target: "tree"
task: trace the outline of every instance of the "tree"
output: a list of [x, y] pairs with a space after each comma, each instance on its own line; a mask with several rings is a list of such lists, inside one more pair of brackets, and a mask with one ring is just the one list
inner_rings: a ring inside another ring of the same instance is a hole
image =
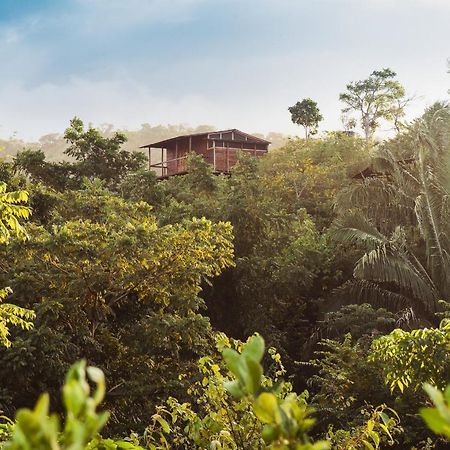
[[[419, 443], [429, 437], [430, 433], [423, 425], [422, 421], [413, 413], [426, 403], [425, 396], [412, 389], [405, 389], [401, 396], [391, 391], [385, 380], [385, 369], [389, 371], [389, 366], [394, 364], [385, 358], [372, 357], [374, 352], [371, 345], [375, 336], [367, 334], [361, 337], [355, 342], [350, 334], [346, 334], [344, 339], [336, 340], [327, 339], [320, 342], [314, 359], [309, 362], [316, 368], [316, 373], [307, 381], [312, 393], [311, 406], [315, 409], [319, 419], [317, 426], [320, 432], [325, 432], [331, 423], [336, 430], [342, 428], [355, 434], [352, 430], [359, 428], [366, 420], [364, 412], [368, 412], [376, 405], [384, 405], [388, 411], [395, 410], [394, 416], [400, 420], [401, 428], [393, 431], [402, 434], [396, 436], [396, 444], [393, 448], [404, 449], [418, 448], [422, 449], [434, 447], [422, 447]], [[423, 348], [418, 365], [425, 359], [428, 348]], [[348, 450], [355, 447], [345, 446], [332, 446], [337, 449]], [[413, 354], [408, 355], [408, 361], [414, 358]], [[419, 341], [412, 351], [416, 350], [420, 345]], [[356, 449], [371, 448], [362, 445]], [[382, 449], [391, 447], [381, 445]], [[403, 353], [408, 353], [406, 346]]]
[[308, 139], [312, 135], [317, 133], [317, 129], [319, 122], [323, 120], [323, 116], [321, 114], [316, 102], [309, 98], [305, 98], [300, 103], [300, 101], [291, 107], [287, 108], [291, 115], [292, 122], [303, 127], [305, 131], [305, 138]]
[[327, 228], [335, 217], [333, 206], [337, 192], [350, 183], [349, 173], [353, 173], [355, 168], [367, 163], [368, 158], [363, 139], [340, 132], [327, 133], [319, 139], [308, 140], [300, 139], [290, 139], [284, 147], [272, 151], [261, 160], [261, 183], [266, 193], [271, 195], [292, 212], [299, 208], [305, 208], [315, 221], [318, 229]]
[[103, 136], [99, 130], [89, 127], [86, 131], [82, 120], [76, 117], [70, 121], [70, 126], [66, 129], [64, 137], [69, 146], [63, 153], [76, 161], [50, 162], [46, 161], [45, 153], [41, 150], [25, 150], [18, 153], [15, 159], [15, 166], [29, 174], [34, 181], [39, 181], [58, 190], [71, 189], [80, 189], [84, 178], [91, 180], [98, 178], [104, 181], [110, 189], [116, 190], [126, 176], [143, 168], [146, 156], [140, 151], [130, 152], [121, 148], [128, 138], [122, 133], [117, 131], [110, 137]]
[[343, 114], [353, 112], [358, 113], [367, 144], [371, 140], [375, 131], [379, 125], [379, 121], [383, 119], [390, 120], [400, 117], [405, 104], [402, 100], [405, 98], [405, 91], [402, 85], [395, 79], [396, 73], [387, 67], [379, 71], [373, 71], [367, 79], [349, 83], [346, 87], [348, 91], [340, 94], [339, 99], [347, 106], [342, 109]]
[[25, 172], [35, 186], [40, 183], [59, 191], [79, 187], [79, 177], [74, 177], [74, 164], [68, 161], [54, 162], [48, 162], [46, 159], [46, 154], [40, 149], [35, 150], [31, 149], [27, 149], [18, 152], [14, 159], [14, 167], [20, 171]]
[[120, 148], [126, 141], [126, 137], [123, 133], [117, 132], [110, 138], [102, 136], [99, 130], [91, 127], [85, 131], [83, 122], [76, 117], [71, 120], [69, 128], [65, 132], [64, 137], [70, 145], [64, 154], [74, 158], [77, 162], [76, 166], [78, 177], [86, 177], [90, 179], [96, 178], [100, 178], [109, 183], [115, 184], [121, 181], [127, 173], [138, 170], [143, 166], [145, 159], [145, 155], [141, 152], [129, 152]]
[[[83, 357], [105, 369], [114, 388], [106, 397], [115, 417], [110, 426], [135, 429], [146, 422], [154, 402], [175, 394], [189, 379], [179, 380], [178, 373], [191, 373], [196, 359], [210, 350], [212, 333], [208, 319], [199, 313], [204, 303], [199, 296], [202, 284], [233, 264], [232, 227], [226, 223], [213, 223], [205, 219], [190, 219], [173, 225], [159, 226], [149, 204], [127, 202], [105, 190], [98, 181], [86, 185], [84, 190], [68, 191], [59, 195], [51, 219], [46, 228], [32, 224], [27, 227], [31, 238], [19, 247], [24, 251], [20, 252], [13, 241], [7, 251], [0, 251], [1, 266], [0, 283], [13, 287], [13, 302], [27, 308], [35, 304], [36, 318], [33, 330], [15, 337], [15, 345], [6, 353], [0, 352], [0, 383], [2, 387], [2, 409], [9, 414], [18, 405], [28, 405], [44, 389], [51, 393], [59, 390], [60, 378], [74, 360]], [[10, 377], [16, 371], [21, 375]]]
[[392, 106], [391, 113], [391, 119], [393, 126], [398, 134], [404, 126], [405, 128], [405, 124], [402, 120], [405, 115], [405, 109], [408, 104], [412, 102], [416, 98], [413, 96], [409, 96], [407, 97], [401, 97], [397, 98]]

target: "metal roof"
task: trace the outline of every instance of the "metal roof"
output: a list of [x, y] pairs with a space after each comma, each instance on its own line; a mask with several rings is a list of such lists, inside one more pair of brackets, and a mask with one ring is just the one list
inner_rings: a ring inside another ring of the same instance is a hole
[[[270, 141], [245, 133], [237, 129], [228, 129], [226, 130], [222, 130], [197, 133], [185, 135], [181, 135], [171, 138], [167, 139], [157, 142], [141, 146], [139, 148], [147, 148], [152, 147], [157, 148], [161, 148], [168, 144], [168, 143], [173, 142], [179, 139], [187, 139], [185, 138], [204, 136], [208, 139], [218, 139], [216, 138], [211, 138], [210, 135], [221, 133], [226, 133], [235, 132], [240, 134], [246, 137], [248, 139], [244, 142], [270, 144]], [[223, 140], [222, 138], [218, 140]]]

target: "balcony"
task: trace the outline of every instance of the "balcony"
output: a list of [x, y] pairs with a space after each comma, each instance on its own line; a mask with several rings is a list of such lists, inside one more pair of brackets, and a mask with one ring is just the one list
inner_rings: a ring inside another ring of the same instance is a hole
[[[232, 167], [236, 164], [238, 157], [238, 152], [246, 152], [256, 157], [260, 157], [267, 153], [267, 150], [255, 149], [249, 149], [233, 147], [209, 147], [203, 152], [195, 152], [203, 157], [207, 162], [213, 166], [214, 173], [229, 173]], [[159, 171], [159, 178], [166, 178], [173, 175], [187, 174], [187, 161], [188, 155], [186, 154], [176, 158], [164, 159], [164, 155], [162, 153], [162, 161], [149, 165], [158, 173]]]

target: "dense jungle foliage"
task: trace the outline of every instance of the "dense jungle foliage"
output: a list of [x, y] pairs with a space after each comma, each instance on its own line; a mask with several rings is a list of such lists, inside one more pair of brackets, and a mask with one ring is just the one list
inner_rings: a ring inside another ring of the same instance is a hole
[[260, 160], [242, 154], [230, 175], [215, 175], [202, 157], [190, 154], [188, 174], [161, 180], [145, 169], [144, 155], [123, 150], [126, 135], [116, 132], [106, 135], [74, 118], [65, 133], [67, 161], [48, 161], [43, 150], [27, 149], [0, 166], [0, 443], [3, 449], [312, 449], [419, 449], [448, 448], [450, 443], [450, 361], [450, 107], [437, 103], [411, 124], [401, 126], [396, 136], [380, 143], [349, 132], [329, 132], [317, 138], [292, 139]]

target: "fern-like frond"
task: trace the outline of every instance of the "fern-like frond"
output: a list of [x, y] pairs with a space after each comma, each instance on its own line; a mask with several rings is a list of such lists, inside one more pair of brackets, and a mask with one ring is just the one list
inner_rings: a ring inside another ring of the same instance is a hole
[[6, 296], [12, 292], [10, 288], [0, 289], [0, 344], [8, 347], [12, 344], [9, 338], [10, 333], [9, 329], [9, 325], [16, 326], [22, 329], [29, 330], [34, 326], [32, 321], [35, 317], [34, 311], [11, 304], [3, 304], [2, 302], [6, 297]]
[[28, 193], [25, 191], [19, 191], [7, 192], [7, 187], [5, 183], [0, 183], [0, 243], [7, 243], [9, 240], [12, 234], [21, 239], [27, 239], [27, 234], [20, 222], [22, 220], [27, 220], [31, 214], [31, 209], [23, 204], [28, 201]]

